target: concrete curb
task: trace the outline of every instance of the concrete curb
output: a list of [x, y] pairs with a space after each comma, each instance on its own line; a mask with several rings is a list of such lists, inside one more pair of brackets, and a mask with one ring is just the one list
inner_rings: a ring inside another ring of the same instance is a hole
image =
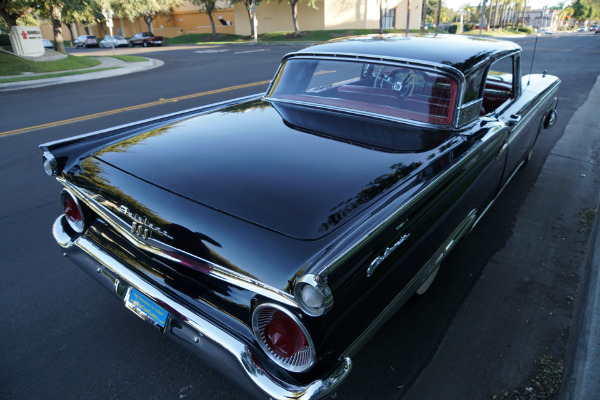
[[[595, 225], [590, 241], [591, 248], [589, 249], [583, 277], [583, 287], [575, 318], [574, 333], [570, 339], [565, 374], [558, 398], [562, 400], [595, 399], [600, 398], [600, 337], [600, 225], [598, 221], [597, 214], [600, 209], [600, 204], [597, 204]], [[590, 140], [588, 146], [593, 149], [600, 140], [599, 129], [600, 118], [597, 111], [597, 106], [600, 101], [600, 78], [599, 76], [585, 104], [577, 112], [572, 119], [577, 126], [579, 132], [589, 132], [581, 135]], [[588, 123], [582, 126], [580, 121], [576, 119], [578, 113], [586, 115]], [[594, 154], [590, 154], [591, 159], [598, 161]], [[598, 179], [593, 176], [589, 179]]]
[[34, 88], [67, 83], [78, 82], [95, 79], [99, 79], [129, 74], [157, 68], [163, 66], [164, 62], [160, 60], [150, 58], [146, 61], [134, 62], [126, 62], [112, 57], [109, 56], [105, 57], [96, 57], [102, 64], [88, 69], [109, 68], [116, 68], [108, 70], [96, 72], [85, 73], [54, 78], [40, 79], [0, 84], [0, 91], [7, 91]]

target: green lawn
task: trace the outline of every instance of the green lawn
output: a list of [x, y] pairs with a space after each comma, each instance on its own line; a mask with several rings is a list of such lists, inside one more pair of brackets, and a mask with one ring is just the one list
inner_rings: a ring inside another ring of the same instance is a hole
[[20, 75], [24, 72], [39, 73], [65, 71], [77, 69], [93, 67], [101, 63], [100, 62], [86, 57], [70, 56], [61, 60], [40, 62], [30, 61], [4, 53], [0, 53], [0, 76]]
[[144, 57], [128, 55], [117, 55], [113, 56], [110, 56], [110, 57], [118, 59], [125, 62], [135, 62], [148, 61], [148, 59]]
[[[80, 56], [69, 56], [63, 60], [39, 62], [30, 61], [8, 54], [0, 52], [0, 76], [5, 76], [11, 78], [0, 79], [0, 83], [5, 83], [58, 77], [93, 72], [97, 72], [117, 68], [119, 67], [88, 69], [83, 71], [80, 69], [93, 67], [99, 65], [100, 61], [86, 57]], [[127, 62], [133, 62], [148, 61], [145, 57], [126, 55], [121, 55], [112, 57]], [[23, 75], [23, 73], [31, 73], [35, 74], [44, 73], [48, 73], [43, 75]]]

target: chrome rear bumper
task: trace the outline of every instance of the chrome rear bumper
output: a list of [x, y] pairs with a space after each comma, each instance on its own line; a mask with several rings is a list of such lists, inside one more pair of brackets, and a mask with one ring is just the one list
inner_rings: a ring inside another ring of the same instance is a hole
[[92, 241], [84, 237], [73, 238], [69, 235], [65, 216], [59, 216], [53, 226], [53, 235], [67, 257], [99, 282], [123, 301], [130, 286], [138, 290], [166, 309], [175, 323], [168, 323], [163, 332], [189, 349], [199, 357], [239, 384], [251, 394], [258, 398], [287, 399], [316, 399], [331, 393], [350, 371], [351, 363], [350, 358], [344, 358], [330, 375], [304, 386], [284, 381], [267, 372], [262, 365], [258, 363], [249, 346], [235, 338], [232, 334], [216, 326], [184, 304], [175, 300], [168, 292], [150, 284]]

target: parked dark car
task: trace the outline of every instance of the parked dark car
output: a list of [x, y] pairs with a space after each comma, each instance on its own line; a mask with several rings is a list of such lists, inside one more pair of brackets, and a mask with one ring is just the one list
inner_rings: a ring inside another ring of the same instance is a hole
[[133, 37], [129, 39], [129, 46], [132, 47], [139, 45], [144, 47], [151, 46], [161, 46], [163, 43], [163, 36], [154, 36], [152, 32], [143, 32], [141, 33], [136, 33]]
[[353, 357], [375, 332], [414, 294], [427, 290], [447, 253], [476, 225], [519, 168], [528, 162], [539, 134], [555, 123], [559, 78], [544, 74], [521, 76], [521, 48], [512, 42], [447, 35], [411, 37], [387, 35], [347, 38], [313, 46], [285, 56], [267, 92], [40, 145], [46, 171], [62, 184], [61, 200], [65, 212], [54, 222], [53, 233], [64, 254], [117, 296], [126, 307], [230, 377], [256, 397], [280, 399], [315, 399], [331, 393], [349, 375]]
[[83, 47], [83, 48], [92, 47], [98, 47], [98, 41], [95, 35], [82, 35], [77, 38], [74, 41], [76, 48]]

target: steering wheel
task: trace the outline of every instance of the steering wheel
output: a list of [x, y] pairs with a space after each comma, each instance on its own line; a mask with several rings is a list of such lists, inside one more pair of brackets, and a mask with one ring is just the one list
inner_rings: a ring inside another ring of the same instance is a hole
[[405, 78], [401, 80], [394, 80], [392, 84], [392, 89], [399, 92], [401, 97], [404, 98], [408, 96], [413, 92], [415, 85], [415, 73], [411, 70], [406, 70], [407, 74]]
[[379, 88], [388, 87], [395, 91], [399, 92], [400, 98], [404, 98], [412, 94], [415, 87], [415, 73], [410, 69], [397, 69], [393, 71], [385, 71], [382, 66], [377, 73], [374, 82], [374, 87]]

